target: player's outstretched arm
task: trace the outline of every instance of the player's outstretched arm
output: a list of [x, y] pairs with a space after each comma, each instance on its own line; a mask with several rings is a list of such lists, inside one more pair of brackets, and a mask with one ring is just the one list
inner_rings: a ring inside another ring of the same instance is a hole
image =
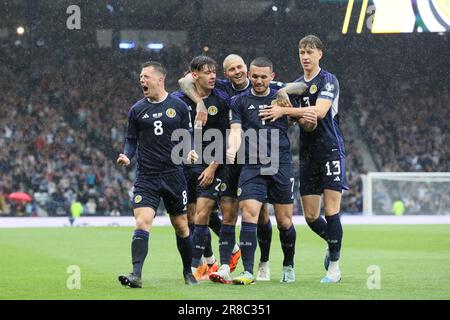
[[308, 87], [304, 82], [294, 82], [292, 83], [287, 83], [285, 87], [278, 90], [276, 98], [276, 104], [282, 107], [292, 107], [288, 95], [300, 95], [307, 91]]
[[196, 103], [196, 114], [195, 125], [196, 127], [205, 125], [207, 121], [207, 117], [208, 113], [205, 105], [203, 99], [196, 94], [195, 89], [194, 80], [191, 73], [188, 73], [182, 78], [178, 80], [179, 85], [181, 91], [185, 93], [190, 99]]

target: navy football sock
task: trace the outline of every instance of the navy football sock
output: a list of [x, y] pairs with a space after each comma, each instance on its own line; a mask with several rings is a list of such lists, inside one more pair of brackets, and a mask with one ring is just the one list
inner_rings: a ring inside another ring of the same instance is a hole
[[229, 264], [231, 257], [233, 248], [235, 244], [235, 226], [233, 225], [228, 225], [222, 224], [219, 240], [220, 259], [220, 263], [223, 264]]
[[296, 241], [296, 231], [293, 224], [291, 227], [286, 230], [283, 230], [279, 229], [280, 233], [280, 240], [282, 248], [284, 255], [283, 266], [294, 266], [295, 243]]
[[267, 262], [269, 259], [270, 249], [272, 237], [272, 225], [270, 219], [269, 220], [267, 224], [258, 224], [257, 227], [257, 231], [258, 243], [260, 248], [261, 254], [260, 261], [263, 262]]
[[317, 219], [311, 222], [307, 222], [308, 226], [318, 235], [326, 241], [327, 241], [327, 228], [328, 230], [327, 221], [321, 216], [320, 215]]
[[132, 259], [133, 268], [133, 272], [136, 276], [141, 277], [143, 265], [148, 252], [149, 232], [142, 230], [134, 230], [131, 247]]
[[342, 240], [343, 235], [343, 231], [340, 219], [340, 214], [338, 213], [331, 216], [326, 217], [328, 229], [328, 242], [330, 254], [330, 260], [335, 261], [339, 260]]
[[192, 236], [190, 235], [184, 238], [182, 238], [177, 235], [176, 237], [177, 243], [177, 247], [181, 257], [183, 265], [183, 273], [184, 275], [191, 272], [191, 267], [193, 248]]
[[207, 239], [205, 245], [204, 253], [204, 257], [211, 257], [213, 254], [211, 240], [211, 234], [208, 228]]
[[207, 241], [209, 231], [208, 226], [204, 225], [197, 225], [196, 223], [195, 227], [193, 239], [193, 250], [192, 267], [198, 267], [201, 263], [201, 258], [204, 252]]
[[209, 226], [217, 236], [219, 236], [221, 228], [222, 222], [221, 218], [219, 216], [218, 211], [213, 211], [210, 215], [209, 222]]
[[242, 222], [240, 234], [240, 243], [241, 255], [244, 267], [244, 270], [249, 272], [253, 274], [254, 261], [254, 257], [257, 244], [257, 224], [253, 223]]
[[190, 232], [191, 237], [193, 237], [194, 232], [195, 228], [195, 224], [191, 223], [188, 224], [188, 225]]

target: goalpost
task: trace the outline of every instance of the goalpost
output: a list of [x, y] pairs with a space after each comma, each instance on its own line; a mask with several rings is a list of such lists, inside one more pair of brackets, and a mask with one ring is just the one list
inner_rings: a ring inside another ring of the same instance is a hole
[[[450, 172], [370, 172], [362, 176], [363, 190], [363, 213], [366, 215], [394, 215], [393, 205], [397, 201], [396, 206], [404, 207], [404, 215], [450, 215]], [[401, 208], [397, 214], [403, 214]]]

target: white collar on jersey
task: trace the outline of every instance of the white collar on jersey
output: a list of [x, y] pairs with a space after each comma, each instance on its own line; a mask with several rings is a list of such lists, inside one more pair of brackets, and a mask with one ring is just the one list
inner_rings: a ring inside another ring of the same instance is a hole
[[234, 86], [233, 82], [231, 82], [232, 88], [235, 90], [239, 91], [243, 91], [247, 89], [250, 85], [250, 81], [247, 77], [246, 79], [246, 84], [244, 88], [240, 89], [239, 89]]
[[319, 68], [318, 72], [310, 79], [309, 80], [305, 78], [307, 77], [305, 75], [304, 78], [305, 82], [309, 82], [313, 80], [321, 71], [321, 68]]
[[153, 103], [155, 104], [160, 103], [167, 99], [167, 98], [169, 94], [166, 92], [165, 96], [159, 101], [153, 101], [149, 98], [147, 96], [147, 100], [149, 103]]

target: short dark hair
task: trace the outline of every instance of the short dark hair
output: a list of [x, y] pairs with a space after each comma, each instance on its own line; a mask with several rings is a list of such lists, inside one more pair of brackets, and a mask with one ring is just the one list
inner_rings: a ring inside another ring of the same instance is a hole
[[193, 58], [190, 64], [190, 71], [193, 72], [197, 72], [202, 70], [205, 65], [209, 68], [207, 69], [212, 69], [216, 70], [217, 68], [217, 64], [215, 60], [207, 56], [201, 55]]
[[148, 67], [152, 67], [157, 71], [161, 73], [161, 74], [165, 76], [167, 75], [167, 71], [166, 70], [161, 63], [160, 63], [156, 61], [148, 61], [144, 63], [143, 63], [141, 67], [142, 69]]
[[313, 35], [309, 35], [307, 36], [306, 36], [299, 41], [299, 48], [304, 48], [309, 47], [313, 49], [318, 49], [322, 51], [323, 51], [324, 47], [323, 43], [322, 42], [317, 36]]
[[264, 57], [256, 57], [250, 64], [250, 68], [251, 66], [262, 67], [269, 67], [272, 71], [273, 69], [273, 64], [268, 58]]

